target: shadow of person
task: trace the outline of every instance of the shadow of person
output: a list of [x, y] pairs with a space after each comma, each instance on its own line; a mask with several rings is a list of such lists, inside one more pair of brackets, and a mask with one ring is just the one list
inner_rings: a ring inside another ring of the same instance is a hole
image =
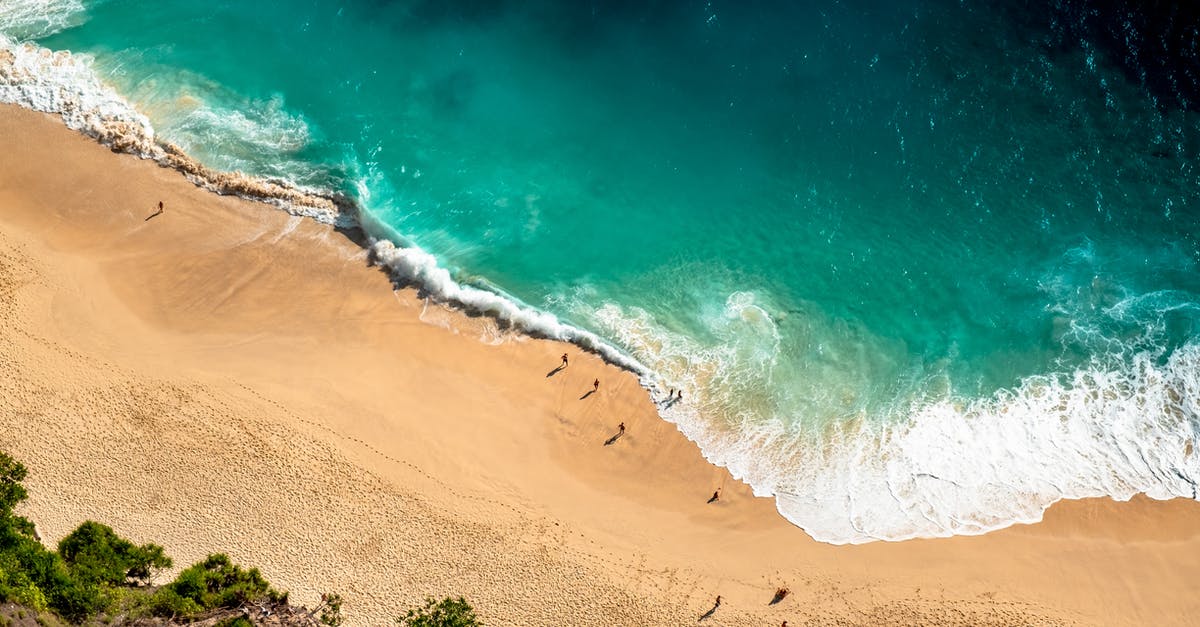
[[618, 432], [605, 441], [604, 444], [606, 446], [610, 446], [623, 436], [623, 432]]
[[782, 587], [777, 589], [774, 596], [768, 605], [774, 605], [779, 603], [790, 594], [790, 590], [786, 587]]
[[597, 391], [593, 389], [581, 396], [579, 400], [583, 400], [586, 399], [596, 392]]
[[719, 500], [720, 496], [718, 491], [713, 493], [713, 494], [707, 502], [709, 504], [710, 504]]
[[149, 220], [154, 218], [157, 217], [163, 213], [161, 209], [155, 212], [156, 213], [151, 214], [144, 219], [144, 221], [148, 222]]
[[560, 365], [546, 374], [546, 378], [550, 378], [557, 374], [565, 368], [565, 366]]
[[715, 605], [705, 613], [698, 618], [698, 622], [702, 622], [712, 617], [715, 612], [719, 607]]

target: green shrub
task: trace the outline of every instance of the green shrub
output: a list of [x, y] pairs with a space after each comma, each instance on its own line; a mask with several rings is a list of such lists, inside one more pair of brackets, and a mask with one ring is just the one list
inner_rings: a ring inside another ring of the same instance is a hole
[[43, 592], [20, 566], [18, 561], [11, 554], [3, 553], [0, 557], [0, 600], [9, 601], [32, 608], [40, 612], [48, 609], [48, 602]]
[[410, 609], [405, 616], [396, 619], [396, 623], [404, 627], [482, 627], [482, 623], [477, 618], [472, 607], [461, 596], [456, 599], [448, 597], [438, 601], [431, 597], [427, 597], [424, 605], [420, 608]]
[[231, 618], [225, 619], [215, 624], [214, 627], [255, 627], [254, 623], [244, 616], [238, 616]]
[[0, 513], [6, 514], [10, 513], [15, 505], [27, 498], [27, 493], [21, 482], [27, 477], [27, 471], [24, 466], [6, 453], [0, 452]]
[[173, 565], [173, 560], [165, 554], [163, 547], [151, 543], [137, 547], [133, 555], [133, 562], [126, 574], [129, 578], [146, 582], [150, 582], [163, 570], [169, 568]]
[[218, 608], [235, 608], [247, 603], [265, 600], [285, 603], [287, 595], [274, 590], [256, 568], [245, 570], [235, 564], [225, 554], [212, 554], [204, 560], [184, 570], [174, 581], [160, 589], [155, 595], [156, 599], [152, 607], [170, 611], [154, 611], [158, 615], [192, 616], [200, 612]]
[[190, 617], [200, 614], [203, 610], [197, 602], [189, 598], [185, 598], [181, 596], [168, 586], [165, 586], [156, 591], [147, 602], [146, 611], [152, 615], [167, 617]]
[[319, 623], [328, 627], [338, 627], [342, 624], [344, 620], [341, 613], [343, 602], [341, 595], [334, 593], [322, 594], [322, 603], [320, 607], [320, 611]]
[[152, 574], [171, 565], [171, 559], [164, 554], [162, 547], [150, 543], [139, 548], [131, 542], [119, 536], [108, 526], [92, 521], [86, 521], [59, 543], [58, 552], [69, 567], [73, 576], [86, 583], [93, 584], [126, 585], [129, 579], [142, 580], [149, 579]]
[[74, 623], [81, 623], [89, 617], [106, 609], [110, 604], [110, 600], [99, 586], [95, 584], [83, 583], [68, 577], [58, 581], [52, 587], [46, 588], [49, 595], [50, 606], [62, 617]]

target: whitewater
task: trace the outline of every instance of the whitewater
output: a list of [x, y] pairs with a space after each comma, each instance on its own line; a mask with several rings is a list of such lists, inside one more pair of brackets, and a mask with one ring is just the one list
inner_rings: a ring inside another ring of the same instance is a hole
[[[193, 70], [179, 69], [170, 80], [186, 86], [187, 98], [163, 99], [164, 79], [112, 86], [114, 64], [91, 53], [51, 51], [36, 42], [87, 24], [89, 7], [79, 2], [13, 3], [0, 10], [0, 101], [62, 115], [65, 124], [117, 149], [179, 169], [198, 184], [219, 193], [234, 193], [327, 223], [364, 228], [373, 258], [403, 284], [419, 286], [435, 301], [486, 314], [523, 333], [572, 342], [636, 373], [654, 398], [668, 388], [683, 389], [688, 402], [662, 407], [661, 414], [698, 445], [705, 456], [777, 503], [780, 513], [821, 542], [848, 543], [971, 534], [1039, 520], [1046, 508], [1062, 498], [1197, 498], [1200, 464], [1194, 451], [1200, 434], [1200, 351], [1195, 325], [1200, 317], [1195, 281], [1197, 252], [1175, 242], [1160, 249], [1121, 249], [1076, 236], [1021, 272], [1038, 300], [1036, 321], [1011, 321], [1034, 337], [1049, 337], [1049, 348], [1011, 350], [1013, 340], [990, 328], [969, 326], [918, 351], [919, 332], [938, 339], [943, 332], [916, 309], [901, 338], [889, 327], [897, 313], [913, 295], [884, 286], [862, 314], [855, 300], [812, 296], [853, 294], [871, 280], [873, 266], [833, 259], [835, 281], [803, 298], [777, 280], [695, 259], [672, 259], [627, 277], [550, 278], [540, 293], [509, 266], [490, 274], [486, 254], [471, 238], [475, 224], [439, 225], [462, 215], [436, 212], [438, 184], [419, 188], [438, 172], [406, 162], [389, 173], [378, 159], [392, 148], [379, 141], [365, 154], [310, 159], [314, 147], [342, 141], [283, 96], [249, 96]], [[513, 188], [482, 203], [493, 213], [487, 223], [526, 250], [559, 221], [544, 199], [564, 196], [563, 190]], [[1165, 194], [1165, 213], [1172, 226], [1196, 225], [1192, 172], [1181, 170], [1179, 188]], [[901, 160], [916, 160], [920, 133], [937, 133], [938, 119], [919, 120], [920, 131], [891, 128]], [[1160, 141], [1184, 157], [1191, 153], [1194, 117], [1162, 116], [1161, 127], [1180, 129], [1176, 141]], [[835, 240], [839, 230], [867, 230], [844, 215], [807, 226], [804, 238]], [[755, 218], [716, 214], [689, 218], [730, 221], [721, 231], [746, 236], [730, 245], [745, 249]], [[1119, 265], [1139, 254], [1156, 269], [1142, 277]], [[810, 202], [827, 210], [827, 190], [813, 183]], [[598, 182], [596, 202], [616, 202], [620, 194]], [[681, 201], [645, 188], [643, 197], [664, 205]], [[636, 242], [622, 258], [633, 266], [645, 262]], [[1106, 75], [1100, 79], [1118, 102], [1123, 96]], [[907, 263], [882, 251], [881, 267]], [[1016, 355], [1005, 362], [992, 356], [1003, 349]], [[846, 247], [847, 259], [871, 251]], [[904, 236], [889, 223], [886, 238]], [[1101, 213], [1108, 200], [1090, 198]]]

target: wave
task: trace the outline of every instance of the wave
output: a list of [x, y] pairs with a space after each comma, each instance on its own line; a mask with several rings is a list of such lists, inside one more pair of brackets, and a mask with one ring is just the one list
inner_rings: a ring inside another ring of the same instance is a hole
[[521, 304], [514, 297], [457, 283], [431, 254], [414, 245], [400, 247], [389, 240], [372, 236], [388, 229], [376, 223], [349, 198], [333, 192], [298, 188], [286, 181], [261, 179], [239, 172], [220, 172], [201, 164], [175, 145], [156, 137], [149, 119], [97, 77], [91, 56], [50, 50], [30, 44], [18, 44], [0, 33], [0, 100], [38, 111], [59, 114], [68, 127], [81, 132], [118, 151], [149, 159], [179, 171], [195, 184], [218, 194], [229, 194], [274, 205], [295, 214], [346, 228], [363, 227], [374, 261], [387, 268], [397, 280], [414, 284], [438, 301], [487, 315], [532, 335], [571, 342], [637, 374], [647, 387], [654, 388], [647, 368], [601, 339], [598, 335], [561, 322], [553, 315]]
[[1126, 368], [1088, 367], [1071, 373], [1027, 378], [1015, 389], [970, 402], [945, 402], [913, 407], [903, 422], [882, 427], [863, 423], [837, 433], [827, 446], [804, 452], [802, 464], [793, 464], [750, 483], [777, 496], [779, 512], [820, 540], [837, 543], [980, 534], [1014, 524], [1040, 521], [1044, 510], [1058, 500], [1107, 496], [1123, 501], [1141, 492], [1155, 499], [1197, 498], [1200, 462], [1193, 449], [1200, 430], [1200, 346], [1190, 344], [1176, 351], [1160, 366], [1149, 352], [1136, 354]]
[[[852, 420], [803, 422], [782, 413], [776, 390], [797, 379], [796, 373], [779, 374], [781, 342], [776, 313], [751, 291], [733, 291], [705, 332], [719, 340], [712, 346], [664, 330], [648, 312], [607, 303], [579, 314], [624, 348], [523, 303], [494, 286], [463, 285], [428, 252], [392, 232], [343, 194], [208, 168], [156, 135], [149, 119], [97, 77], [91, 57], [20, 44], [0, 34], [0, 101], [61, 115], [65, 124], [113, 148], [175, 168], [203, 188], [273, 204], [294, 214], [345, 227], [362, 227], [373, 261], [386, 268], [398, 282], [416, 285], [433, 300], [484, 314], [528, 334], [574, 343], [634, 372], [652, 394], [667, 386], [686, 390], [687, 402], [659, 408], [662, 415], [698, 445], [705, 457], [750, 484], [758, 496], [774, 496], [781, 514], [819, 540], [836, 544], [981, 533], [1020, 522], [1035, 522], [1055, 500], [1108, 495], [1122, 500], [1143, 492], [1155, 498], [1195, 497], [1200, 465], [1192, 448], [1200, 435], [1200, 347], [1188, 343], [1166, 357], [1139, 351], [1120, 365], [1099, 364], [1067, 373], [1026, 378], [1019, 386], [988, 398], [914, 402], [899, 415], [884, 420], [859, 407]], [[240, 140], [251, 147], [260, 140], [300, 147], [309, 129], [278, 106], [268, 119], [230, 116], [229, 133], [248, 127], [260, 137]], [[825, 395], [844, 398], [863, 382], [830, 377]], [[1162, 308], [1158, 302], [1120, 301], [1117, 313], [1141, 307]]]
[[[986, 398], [959, 398], [948, 392], [942, 401], [916, 400], [892, 410], [846, 409], [846, 389], [815, 383], [815, 399], [783, 399], [802, 379], [778, 372], [776, 333], [751, 296], [735, 292], [707, 331], [718, 337], [718, 346], [706, 346], [658, 327], [644, 311], [607, 304], [596, 310], [599, 324], [657, 372], [689, 390], [689, 402], [663, 408], [663, 415], [699, 446], [705, 457], [751, 486], [757, 496], [775, 497], [779, 513], [820, 541], [835, 544], [981, 534], [1015, 524], [1039, 522], [1045, 510], [1058, 500], [1107, 496], [1124, 501], [1139, 493], [1158, 499], [1199, 498], [1200, 458], [1194, 449], [1200, 437], [1200, 344], [1187, 343], [1166, 354], [1163, 349], [1099, 358], [1091, 365], [1063, 373], [1031, 376]], [[1171, 295], [1131, 296], [1112, 305], [1113, 315]], [[836, 419], [805, 422], [803, 413], [823, 413]]]
[[455, 281], [448, 270], [438, 264], [435, 256], [416, 246], [399, 247], [390, 240], [370, 238], [368, 242], [373, 259], [390, 270], [395, 280], [420, 287], [424, 292], [438, 301], [464, 307], [468, 310], [490, 316], [503, 323], [511, 325], [528, 334], [571, 343], [593, 352], [610, 362], [638, 375], [643, 385], [651, 389], [657, 388], [649, 369], [606, 342], [594, 333], [564, 323], [552, 314], [522, 305], [515, 297], [499, 294], [493, 291], [462, 285]]
[[22, 0], [0, 4], [0, 33], [6, 34], [19, 40], [39, 39], [81, 24], [86, 21], [85, 8], [80, 0]]
[[234, 195], [275, 205], [292, 213], [343, 226], [354, 226], [352, 203], [340, 195], [298, 188], [283, 180], [267, 180], [237, 172], [221, 172], [203, 165], [174, 144], [157, 138], [149, 119], [98, 78], [89, 55], [50, 50], [27, 43], [19, 44], [0, 33], [0, 102], [15, 104], [37, 111], [59, 114], [67, 126], [93, 138], [116, 151], [132, 154], [178, 170], [195, 184], [218, 194]]

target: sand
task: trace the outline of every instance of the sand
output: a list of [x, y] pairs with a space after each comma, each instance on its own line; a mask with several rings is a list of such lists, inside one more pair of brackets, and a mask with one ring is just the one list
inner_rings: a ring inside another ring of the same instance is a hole
[[[172, 170], [109, 151], [46, 115], [3, 105], [0, 121], [0, 447], [28, 465], [30, 499], [21, 509], [52, 544], [85, 519], [101, 520], [136, 542], [158, 541], [181, 567], [218, 550], [259, 569], [297, 602], [313, 605], [325, 590], [344, 594], [349, 625], [383, 625], [426, 596], [465, 595], [488, 625], [677, 625], [698, 623], [721, 594], [724, 603], [703, 622], [713, 625], [1069, 625], [1194, 624], [1200, 605], [1192, 587], [1200, 577], [1200, 503], [1096, 500], [1060, 503], [1038, 525], [1018, 526], [984, 536], [847, 546], [819, 544], [777, 515], [773, 505], [704, 460], [697, 448], [661, 418], [633, 376], [567, 344], [515, 336], [485, 318], [471, 317], [425, 302], [414, 289], [396, 289], [348, 233], [259, 204], [204, 192]], [[769, 603], [782, 584], [792, 591], [782, 602]], [[566, 351], [570, 367], [549, 376]], [[622, 421], [628, 432], [606, 447]], [[581, 399], [599, 377], [600, 392]], [[723, 485], [720, 502], [705, 502]], [[162, 200], [165, 212], [147, 220]]]

